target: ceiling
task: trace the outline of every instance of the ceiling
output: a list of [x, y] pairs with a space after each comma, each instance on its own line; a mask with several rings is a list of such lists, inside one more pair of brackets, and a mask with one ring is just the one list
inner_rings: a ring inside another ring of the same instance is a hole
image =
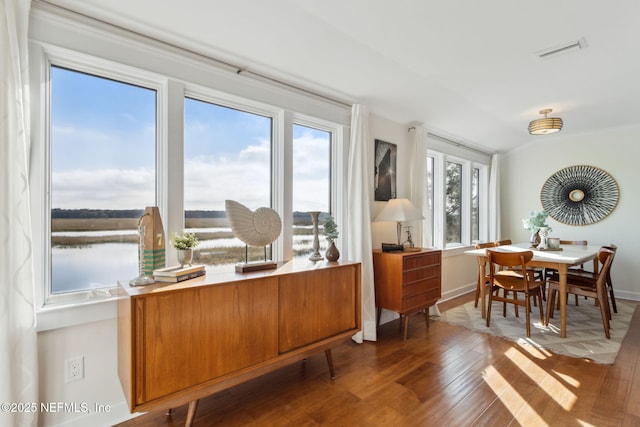
[[[173, 1], [141, 0], [47, 0], [53, 3], [233, 64], [350, 103], [367, 104], [373, 113], [401, 123], [422, 123], [426, 129], [468, 145], [486, 148], [492, 151], [505, 151], [542, 138], [558, 138], [639, 124], [640, 110], [640, 24], [640, 3], [636, 0], [597, 1], [593, 0], [539, 0], [535, 1], [491, 0], [472, 2], [465, 0], [330, 0], [314, 1], [292, 0], [189, 0]], [[532, 136], [527, 133], [528, 122], [541, 116], [538, 111], [544, 108], [554, 109], [550, 116], [564, 119], [564, 130], [552, 135]], [[541, 60], [533, 53], [579, 40], [586, 46]]]

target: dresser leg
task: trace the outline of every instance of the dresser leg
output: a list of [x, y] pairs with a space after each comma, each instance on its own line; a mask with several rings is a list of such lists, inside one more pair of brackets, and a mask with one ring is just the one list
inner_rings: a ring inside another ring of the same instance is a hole
[[429, 315], [429, 308], [427, 308], [424, 310], [426, 325], [426, 326], [428, 329], [430, 324]]
[[194, 400], [189, 403], [187, 415], [185, 423], [185, 427], [192, 427], [199, 401], [200, 400]]
[[404, 330], [403, 335], [405, 341], [407, 338], [409, 323], [409, 315], [404, 315], [403, 324], [403, 328]]
[[332, 357], [331, 349], [327, 349], [326, 351], [325, 349], [325, 354], [330, 373], [330, 377], [332, 380], [335, 379], [335, 372]]

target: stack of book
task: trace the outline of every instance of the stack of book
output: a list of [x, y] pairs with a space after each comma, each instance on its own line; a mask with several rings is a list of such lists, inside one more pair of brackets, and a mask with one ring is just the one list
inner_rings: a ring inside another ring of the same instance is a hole
[[205, 275], [205, 269], [204, 265], [198, 265], [180, 267], [180, 265], [153, 270], [153, 274], [155, 282], [164, 282], [175, 283]]

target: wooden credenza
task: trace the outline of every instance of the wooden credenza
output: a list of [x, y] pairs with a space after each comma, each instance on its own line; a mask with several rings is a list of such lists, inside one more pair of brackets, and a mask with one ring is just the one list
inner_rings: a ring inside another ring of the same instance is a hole
[[241, 274], [233, 272], [223, 273], [209, 273], [205, 276], [176, 284], [159, 284], [142, 287], [119, 286], [118, 315], [118, 364], [119, 376], [131, 413], [157, 408], [170, 408], [189, 403], [188, 425], [195, 414], [198, 399], [268, 372], [324, 350], [332, 377], [331, 347], [356, 333], [361, 327], [360, 298], [361, 267], [359, 263], [347, 262], [332, 263], [322, 262], [313, 263], [305, 260], [286, 263], [273, 270]]
[[384, 252], [377, 250], [373, 251], [376, 308], [378, 308], [378, 322], [382, 308], [394, 311], [400, 314], [404, 321], [404, 338], [406, 340], [410, 315], [424, 310], [428, 326], [428, 308], [436, 303], [441, 296], [441, 250], [433, 250], [423, 249], [415, 252]]

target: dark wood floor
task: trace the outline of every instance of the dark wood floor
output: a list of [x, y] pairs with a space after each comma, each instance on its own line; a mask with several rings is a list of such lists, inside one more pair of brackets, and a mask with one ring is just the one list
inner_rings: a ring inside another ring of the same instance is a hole
[[[378, 332], [378, 341], [358, 345], [350, 341], [333, 349], [336, 379], [330, 381], [323, 353], [201, 400], [194, 425], [200, 427], [217, 425], [232, 426], [492, 426], [640, 426], [640, 310], [636, 310], [616, 362], [612, 365], [600, 365], [589, 361], [537, 351], [530, 351], [503, 339], [435, 321], [426, 329], [423, 317], [418, 315], [411, 319], [408, 341], [402, 341], [398, 321], [382, 325]], [[184, 426], [187, 406], [176, 408], [170, 417], [162, 411], [152, 412], [123, 423], [118, 426]], [[470, 298], [464, 297], [439, 306], [443, 311]]]

